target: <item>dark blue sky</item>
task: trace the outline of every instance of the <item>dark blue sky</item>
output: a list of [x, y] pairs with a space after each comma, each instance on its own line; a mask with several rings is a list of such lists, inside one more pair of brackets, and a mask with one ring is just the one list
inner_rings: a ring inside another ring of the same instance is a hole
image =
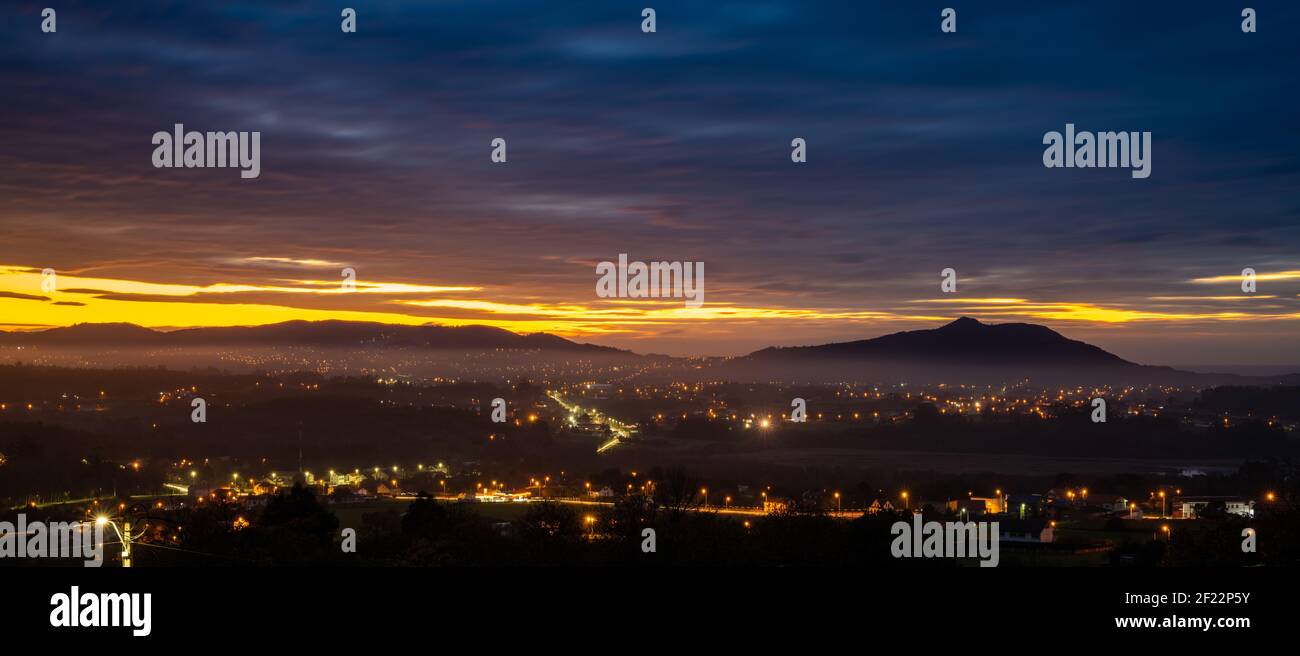
[[[337, 280], [339, 263], [355, 267], [363, 280], [478, 288], [452, 300], [426, 292], [346, 298], [259, 290], [185, 297], [174, 326], [190, 305], [213, 302], [386, 313], [548, 330], [643, 351], [713, 354], [862, 337], [928, 325], [958, 314], [1042, 323], [1145, 363], [1300, 363], [1300, 140], [1299, 9], [1294, 2], [1246, 2], [1259, 13], [1259, 33], [1241, 33], [1240, 6], [1221, 2], [421, 2], [347, 2], [17, 3], [0, 12], [0, 266], [54, 268], [87, 277], [165, 284], [271, 286], [294, 280]], [[594, 297], [594, 264], [622, 253], [639, 260], [705, 261], [707, 313], [691, 317], [674, 304], [616, 304]], [[246, 182], [230, 171], [154, 169], [150, 136], [179, 122], [191, 129], [262, 131], [262, 177]], [[1151, 131], [1154, 143], [1151, 178], [1136, 181], [1122, 170], [1044, 169], [1042, 137], [1070, 122], [1082, 130]], [[120, 316], [99, 302], [35, 313], [15, 299], [0, 306], [0, 324], [50, 324]], [[1241, 299], [1237, 282], [1191, 282], [1235, 274], [1249, 266], [1266, 275], [1257, 298]], [[960, 275], [957, 297], [939, 295], [939, 271], [950, 266]], [[509, 163], [492, 165], [487, 145], [495, 136], [508, 139]], [[341, 34], [339, 11], [349, 5], [360, 13], [357, 34]], [[58, 9], [58, 34], [40, 33], [40, 8]], [[958, 34], [939, 33], [940, 11], [958, 9]], [[808, 163], [789, 162], [793, 137], [808, 140]], [[658, 11], [658, 33], [640, 33], [642, 7]]]

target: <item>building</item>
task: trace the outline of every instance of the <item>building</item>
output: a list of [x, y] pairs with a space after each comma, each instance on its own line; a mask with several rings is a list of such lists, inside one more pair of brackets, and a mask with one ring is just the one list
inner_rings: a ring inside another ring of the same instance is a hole
[[365, 480], [365, 476], [357, 472], [350, 472], [338, 473], [332, 470], [329, 473], [328, 484], [330, 487], [347, 486], [358, 486]]
[[788, 500], [774, 497], [764, 497], [763, 505], [764, 513], [768, 514], [781, 513], [786, 511], [789, 507], [790, 503]]
[[479, 502], [497, 503], [516, 502], [524, 502], [528, 501], [533, 493], [526, 491], [513, 493], [501, 491], [485, 490], [476, 495], [475, 500]]
[[1122, 496], [1100, 495], [1094, 496], [1099, 501], [1098, 505], [1107, 510], [1114, 513], [1128, 513], [1132, 502], [1128, 499]]
[[277, 493], [282, 488], [278, 482], [265, 479], [254, 483], [251, 488], [252, 494], [257, 496], [266, 495], [272, 495]]
[[947, 501], [946, 508], [955, 514], [979, 515], [1000, 513], [1002, 506], [1001, 500], [997, 498], [970, 497], [966, 499], [955, 499]]
[[267, 476], [267, 480], [283, 487], [290, 487], [297, 483], [302, 483], [306, 481], [305, 477], [301, 472], [295, 471], [272, 471]]
[[1207, 508], [1213, 504], [1217, 506], [1221, 505], [1224, 513], [1246, 517], [1253, 517], [1255, 502], [1241, 497], [1225, 496], [1189, 496], [1178, 498], [1175, 503], [1180, 510], [1183, 519], [1192, 519], [1202, 516]]
[[998, 522], [999, 532], [999, 541], [1017, 543], [1051, 543], [1055, 542], [1054, 529], [1054, 523], [1039, 519], [1017, 520], [1002, 520]]
[[1045, 497], [1041, 494], [1034, 493], [1032, 494], [1023, 494], [1007, 495], [1005, 507], [1007, 512], [1021, 519], [1040, 515], [1045, 505]]

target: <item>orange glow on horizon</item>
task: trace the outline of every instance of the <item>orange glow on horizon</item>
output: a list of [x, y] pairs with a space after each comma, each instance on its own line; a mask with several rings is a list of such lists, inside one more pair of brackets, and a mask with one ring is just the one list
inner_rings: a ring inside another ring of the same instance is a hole
[[[1236, 304], [1230, 310], [1203, 306], [1210, 302], [1238, 300], [1233, 296], [1150, 297], [1154, 300], [1198, 305], [1197, 310], [1157, 310], [1079, 302], [1052, 302], [1010, 297], [961, 297], [913, 300], [878, 309], [754, 306], [738, 304], [716, 295], [701, 308], [684, 307], [680, 299], [564, 299], [551, 303], [532, 302], [533, 295], [518, 301], [485, 297], [496, 292], [477, 285], [358, 280], [355, 290], [344, 290], [340, 280], [273, 278], [274, 284], [263, 285], [216, 281], [202, 285], [58, 274], [56, 289], [48, 294], [41, 289], [41, 269], [16, 265], [0, 265], [0, 327], [12, 330], [32, 330], [83, 323], [130, 323], [157, 329], [264, 325], [294, 320], [346, 320], [408, 325], [487, 325], [521, 333], [545, 332], [566, 337], [597, 336], [652, 337], [687, 326], [697, 333], [715, 337], [752, 332], [757, 325], [788, 333], [792, 325], [849, 332], [854, 326], [881, 323], [930, 324], [949, 321], [958, 313], [988, 320], [1049, 320], [1099, 325], [1176, 322], [1223, 322], [1300, 319], [1300, 313]], [[936, 314], [914, 311], [919, 304], [941, 304], [952, 311]], [[310, 264], [315, 260], [292, 261]]]

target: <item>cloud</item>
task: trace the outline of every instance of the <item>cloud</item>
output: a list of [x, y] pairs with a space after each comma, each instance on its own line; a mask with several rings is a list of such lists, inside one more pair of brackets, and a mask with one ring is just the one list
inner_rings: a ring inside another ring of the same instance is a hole
[[8, 298], [26, 300], [31, 300], [46, 301], [50, 300], [49, 297], [9, 291], [0, 291], [0, 298]]
[[[358, 35], [337, 32], [338, 7], [324, 2], [179, 2], [147, 7], [75, 5], [79, 39], [51, 41], [36, 30], [10, 29], [0, 41], [0, 137], [2, 260], [28, 262], [82, 277], [59, 295], [95, 296], [76, 315], [166, 320], [162, 306], [199, 308], [190, 322], [234, 306], [396, 314], [404, 321], [434, 317], [617, 332], [650, 344], [658, 333], [678, 352], [712, 352], [703, 327], [748, 322], [721, 344], [730, 349], [923, 325], [924, 310], [1000, 312], [1009, 319], [1130, 326], [1178, 320], [1219, 335], [1292, 308], [1299, 242], [1294, 190], [1300, 187], [1300, 136], [1291, 123], [1300, 92], [1293, 83], [1300, 44], [1280, 30], [1240, 38], [1216, 16], [1129, 3], [1038, 3], [1021, 0], [984, 7], [954, 35], [939, 34], [936, 10], [924, 4], [862, 1], [665, 2], [657, 5], [660, 32], [641, 34], [639, 8], [609, 3], [386, 3], [362, 8]], [[644, 260], [704, 260], [709, 274], [709, 312], [696, 319], [650, 305], [620, 315], [593, 297], [591, 269], [573, 263], [608, 260], [622, 251]], [[1041, 168], [1041, 135], [1067, 122], [1089, 129], [1152, 130], [1156, 140], [1153, 177], [1145, 181]], [[263, 131], [263, 175], [253, 185], [219, 170], [151, 168], [149, 135], [178, 121], [194, 129]], [[1282, 307], [1270, 309], [1221, 298], [1188, 299], [1188, 284], [1236, 283], [1234, 272], [1253, 263]], [[957, 268], [963, 293], [989, 302], [934, 300], [938, 270]], [[1285, 2], [1269, 10], [1276, 24], [1300, 23], [1300, 5]], [[495, 136], [509, 139], [509, 164], [492, 165], [487, 146]], [[1295, 352], [1294, 340], [1260, 340], [1260, 358]], [[808, 164], [789, 162], [789, 142], [795, 135], [809, 140]], [[1, 319], [22, 323], [28, 302], [8, 296]], [[339, 269], [359, 272], [357, 292], [341, 293]], [[52, 324], [73, 320], [70, 306], [44, 308]], [[283, 311], [259, 309], [230, 316], [270, 319]], [[557, 311], [566, 306], [592, 309], [590, 318]], [[24, 278], [11, 294], [40, 289]], [[1157, 349], [1163, 334], [1153, 328], [1144, 334]]]

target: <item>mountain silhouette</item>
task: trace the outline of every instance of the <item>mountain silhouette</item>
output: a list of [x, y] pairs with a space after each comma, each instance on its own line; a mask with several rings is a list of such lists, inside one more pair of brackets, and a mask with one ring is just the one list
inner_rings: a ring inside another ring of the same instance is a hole
[[574, 342], [551, 334], [539, 333], [522, 335], [499, 328], [477, 325], [451, 327], [434, 325], [408, 326], [366, 322], [332, 321], [311, 322], [299, 320], [261, 326], [189, 328], [165, 332], [125, 323], [97, 324], [80, 324], [41, 331], [0, 333], [0, 340], [8, 344], [121, 348], [148, 347], [204, 347], [208, 346], [245, 347], [299, 346], [347, 348], [418, 348], [468, 350], [505, 349], [602, 352], [614, 354], [627, 353], [618, 349]]
[[205, 347], [242, 348], [313, 347], [361, 350], [416, 349], [455, 351], [505, 350], [615, 357], [641, 363], [647, 358], [684, 365], [652, 375], [711, 380], [833, 383], [849, 381], [885, 383], [1009, 384], [1019, 382], [1071, 386], [1129, 384], [1215, 385], [1250, 384], [1300, 384], [1300, 374], [1264, 377], [1198, 373], [1134, 363], [1085, 342], [1070, 339], [1045, 326], [1022, 323], [988, 324], [964, 316], [938, 328], [894, 333], [870, 339], [797, 347], [769, 347], [739, 358], [707, 358], [698, 365], [684, 359], [638, 355], [630, 351], [576, 342], [548, 333], [520, 334], [489, 326], [400, 325], [343, 321], [294, 321], [249, 327], [210, 327], [160, 331], [126, 323], [81, 324], [30, 332], [0, 332], [0, 345], [82, 349], [164, 348], [196, 351]]
[[753, 353], [749, 357], [757, 359], [801, 358], [837, 358], [920, 359], [978, 364], [1001, 364], [1016, 362], [1071, 364], [1081, 366], [1131, 367], [1136, 365], [1095, 346], [1067, 338], [1045, 326], [1021, 323], [988, 325], [970, 317], [962, 317], [939, 328], [895, 333], [871, 339], [804, 347], [772, 347]]
[[1128, 383], [1148, 383], [1197, 384], [1216, 381], [1238, 382], [1242, 378], [1228, 374], [1201, 374], [1133, 363], [1091, 344], [1070, 339], [1045, 326], [1022, 323], [986, 324], [969, 317], [962, 317], [938, 328], [900, 332], [870, 339], [812, 346], [766, 348], [721, 365], [728, 377], [740, 380], [789, 380], [813, 382], [862, 381], [887, 382], [1010, 383], [1023, 380], [1074, 385]]
[[166, 334], [129, 323], [87, 323], [70, 326], [52, 328], [42, 331], [0, 333], [4, 344], [27, 344], [53, 346], [85, 346], [89, 347], [111, 345], [136, 346], [153, 346], [162, 345]]

